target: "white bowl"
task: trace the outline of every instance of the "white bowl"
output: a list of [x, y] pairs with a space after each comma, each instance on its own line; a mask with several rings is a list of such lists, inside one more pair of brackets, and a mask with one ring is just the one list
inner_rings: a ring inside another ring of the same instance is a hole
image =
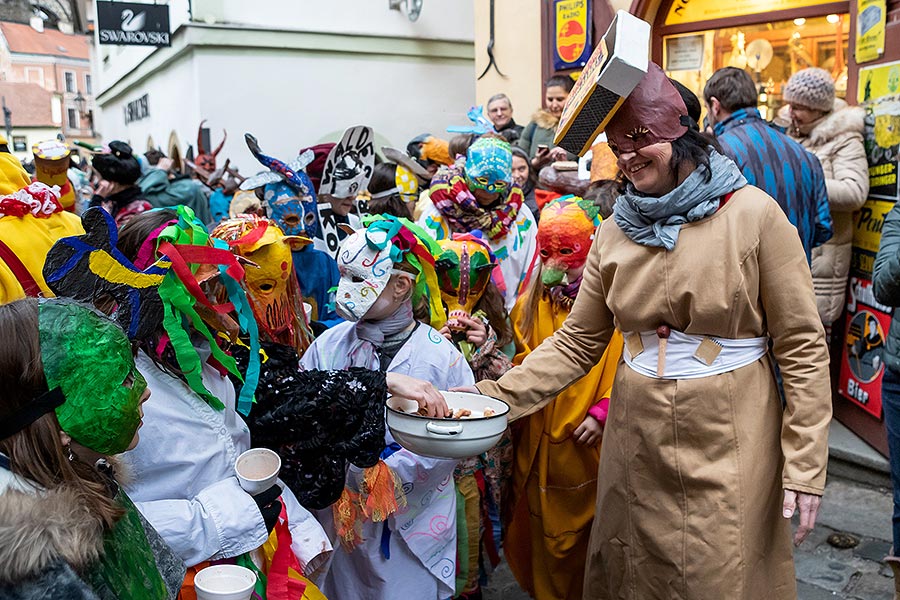
[[195, 575], [194, 582], [195, 589], [198, 600], [249, 600], [257, 581], [256, 574], [249, 569], [235, 565], [216, 565], [203, 568]]
[[[430, 418], [417, 414], [418, 404], [413, 400], [396, 396], [387, 399], [387, 424], [394, 439], [403, 447], [419, 455], [437, 458], [459, 459], [478, 455], [492, 448], [501, 438], [507, 427], [509, 407], [505, 402], [488, 396], [463, 392], [442, 392], [450, 409], [467, 409], [472, 411], [472, 416], [459, 419]], [[482, 416], [485, 408], [493, 409], [496, 413], [489, 417]]]
[[241, 487], [249, 494], [254, 495], [264, 491], [275, 485], [280, 471], [281, 460], [278, 454], [271, 450], [264, 448], [255, 448], [246, 451], [239, 456], [235, 463], [235, 472]]

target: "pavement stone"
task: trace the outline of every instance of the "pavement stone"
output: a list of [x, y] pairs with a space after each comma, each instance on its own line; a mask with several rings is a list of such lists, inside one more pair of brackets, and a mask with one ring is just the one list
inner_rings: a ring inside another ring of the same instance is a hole
[[891, 549], [891, 543], [887, 541], [877, 540], [863, 540], [858, 547], [854, 549], [854, 554], [864, 559], [881, 563], [882, 559], [890, 553]]
[[893, 582], [892, 578], [883, 576], [879, 573], [867, 573], [862, 575], [851, 584], [846, 591], [849, 597], [858, 598], [861, 600], [893, 600]]
[[834, 600], [842, 597], [837, 595], [837, 593], [821, 588], [817, 586], [801, 582], [798, 582], [798, 600]]
[[812, 553], [796, 553], [794, 557], [796, 576], [799, 581], [817, 586], [835, 592], [842, 592], [850, 581], [852, 576], [857, 572], [856, 568], [848, 564]]
[[891, 495], [885, 490], [871, 488], [839, 479], [830, 479], [820, 507], [817, 523], [835, 530], [847, 532], [861, 536], [885, 541], [890, 540], [892, 533], [891, 525], [892, 505]]

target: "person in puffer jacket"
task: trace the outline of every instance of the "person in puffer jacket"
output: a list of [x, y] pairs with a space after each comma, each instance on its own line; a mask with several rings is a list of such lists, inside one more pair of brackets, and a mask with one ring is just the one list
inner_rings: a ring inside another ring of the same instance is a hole
[[790, 78], [783, 91], [784, 98], [788, 104], [781, 114], [790, 118], [791, 124], [788, 133], [819, 159], [825, 175], [828, 199], [832, 215], [834, 236], [825, 244], [812, 250], [812, 273], [819, 315], [826, 326], [831, 325], [841, 313], [850, 265], [852, 234], [852, 214], [863, 206], [869, 190], [868, 164], [863, 142], [864, 108], [849, 105], [835, 96], [834, 82], [827, 71], [817, 68], [809, 68], [797, 72]]

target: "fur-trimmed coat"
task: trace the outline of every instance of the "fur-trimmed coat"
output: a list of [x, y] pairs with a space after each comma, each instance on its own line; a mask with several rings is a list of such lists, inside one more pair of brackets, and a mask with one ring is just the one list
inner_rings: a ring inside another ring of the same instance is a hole
[[[75, 494], [67, 490], [47, 492], [39, 490], [0, 466], [0, 598], [7, 600], [38, 600], [51, 599], [80, 600], [118, 600], [107, 591], [93, 589], [86, 574], [103, 557], [105, 537], [102, 524]], [[168, 590], [168, 598], [175, 598], [184, 576], [184, 566], [149, 525], [141, 518], [148, 542], [156, 558], [158, 567]]]
[[[537, 153], [539, 145], [545, 145], [551, 149], [555, 147], [554, 139], [559, 119], [544, 109], [540, 109], [534, 113], [531, 121], [526, 125], [515, 144], [522, 149], [528, 154], [529, 158], [533, 158]], [[576, 155], [569, 153], [568, 160], [579, 160]]]
[[794, 131], [790, 132], [792, 136], [819, 159], [825, 175], [828, 200], [832, 215], [834, 233], [832, 239], [825, 244], [812, 250], [812, 271], [818, 311], [824, 323], [828, 325], [838, 318], [842, 309], [850, 266], [853, 222], [853, 213], [862, 207], [868, 195], [869, 184], [868, 163], [863, 142], [865, 110], [857, 106], [849, 106], [842, 99], [836, 99], [833, 111], [822, 118], [806, 135]]

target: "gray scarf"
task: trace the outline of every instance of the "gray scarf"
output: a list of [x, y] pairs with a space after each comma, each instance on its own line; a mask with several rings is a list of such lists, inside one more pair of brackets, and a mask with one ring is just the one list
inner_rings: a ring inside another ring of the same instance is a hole
[[666, 195], [659, 197], [642, 196], [629, 182], [625, 191], [617, 200], [614, 206], [613, 217], [620, 229], [634, 242], [650, 247], [663, 247], [670, 251], [675, 247], [682, 224], [703, 219], [717, 212], [722, 196], [747, 185], [747, 181], [733, 161], [710, 149], [711, 180], [707, 182], [706, 177], [709, 170], [701, 164], [677, 187]]

